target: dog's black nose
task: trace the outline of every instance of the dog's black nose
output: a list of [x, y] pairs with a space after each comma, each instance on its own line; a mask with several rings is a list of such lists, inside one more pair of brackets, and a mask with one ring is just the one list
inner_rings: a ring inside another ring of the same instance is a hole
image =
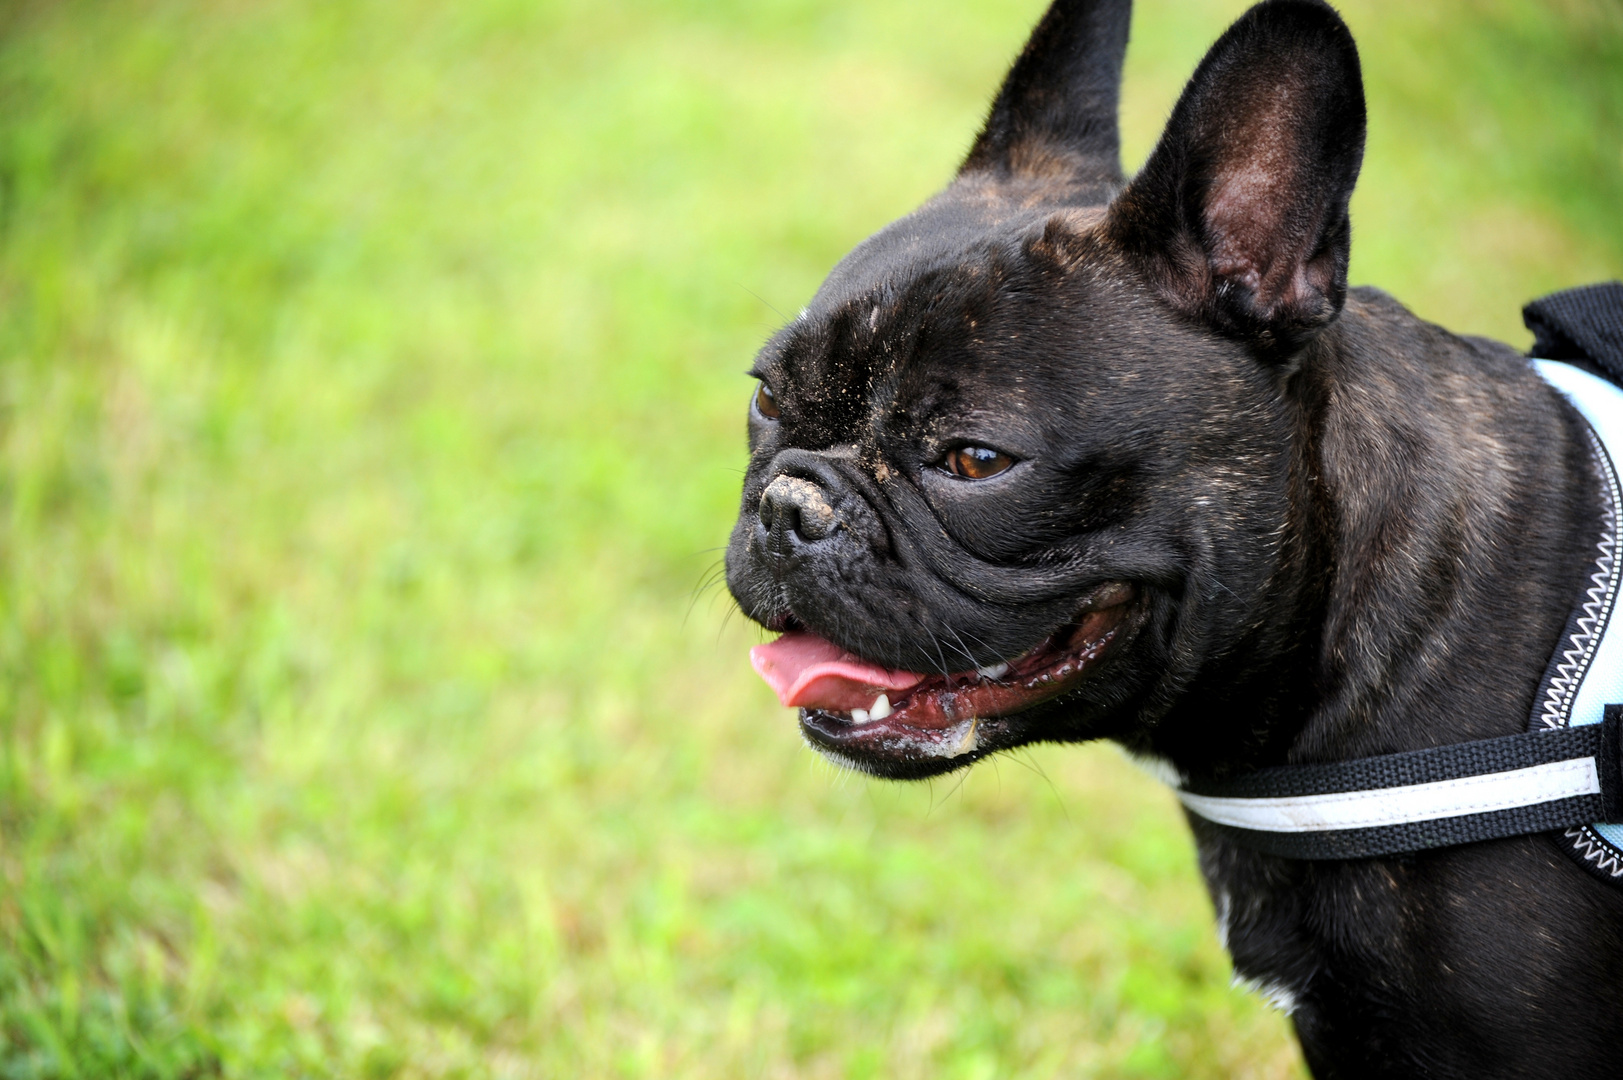
[[780, 475], [769, 484], [760, 499], [758, 511], [760, 520], [769, 533], [787, 538], [790, 533], [798, 534], [805, 541], [819, 541], [831, 535], [838, 526], [837, 518], [822, 489], [816, 483], [799, 477]]

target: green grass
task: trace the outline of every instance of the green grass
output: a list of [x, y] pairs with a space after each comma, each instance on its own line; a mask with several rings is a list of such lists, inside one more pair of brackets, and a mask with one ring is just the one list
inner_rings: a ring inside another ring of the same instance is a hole
[[[1043, 748], [931, 786], [889, 786], [839, 775], [815, 761], [742, 658], [755, 635], [695, 584], [716, 560], [735, 506], [750, 353], [847, 247], [945, 182], [1039, 0], [709, 0], [94, 2], [9, 4], [0, 15], [0, 1077], [235, 1076], [1287, 1077], [1301, 1074], [1284, 1019], [1235, 989], [1171, 798], [1107, 748]], [[1536, 293], [1623, 270], [1623, 23], [1614, 4], [1359, 2], [1346, 8], [1364, 51], [1373, 126], [1355, 221], [1354, 279], [1385, 285], [1429, 318], [1526, 344], [1517, 309]], [[1124, 109], [1129, 162], [1141, 161], [1185, 76], [1240, 4], [1151, 1], [1137, 15]]]

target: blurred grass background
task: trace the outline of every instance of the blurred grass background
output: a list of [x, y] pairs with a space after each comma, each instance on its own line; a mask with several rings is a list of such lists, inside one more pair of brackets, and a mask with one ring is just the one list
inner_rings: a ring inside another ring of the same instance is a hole
[[[695, 584], [718, 558], [737, 500], [750, 353], [851, 244], [944, 184], [1043, 0], [462, 0], [13, 1], [0, 20], [0, 1076], [1287, 1077], [1301, 1074], [1285, 1021], [1230, 983], [1182, 824], [1168, 795], [1106, 748], [1042, 748], [930, 786], [889, 786], [837, 775], [810, 755], [742, 657], [755, 635]], [[1517, 310], [1532, 295], [1623, 271], [1623, 8], [1614, 1], [1354, 2], [1343, 6], [1365, 56], [1372, 129], [1355, 219], [1354, 272], [1453, 328], [1527, 342]], [[1148, 0], [1136, 14], [1124, 108], [1128, 166], [1143, 159], [1185, 77], [1242, 2]]]

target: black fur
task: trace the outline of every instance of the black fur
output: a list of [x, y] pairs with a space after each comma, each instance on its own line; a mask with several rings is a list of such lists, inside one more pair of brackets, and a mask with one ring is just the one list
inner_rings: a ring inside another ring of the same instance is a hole
[[[1126, 1], [1057, 0], [1015, 65], [962, 171], [942, 194], [857, 247], [831, 274], [803, 315], [766, 344], [755, 366], [782, 412], [776, 420], [751, 407], [751, 463], [727, 560], [729, 587], [747, 614], [775, 630], [804, 625], [869, 660], [945, 674], [1015, 656], [1053, 633], [1102, 582], [1133, 582], [1139, 599], [1092, 676], [1062, 699], [981, 723], [978, 750], [951, 759], [877, 755], [844, 761], [886, 776], [925, 776], [1025, 742], [1110, 737], [1193, 776], [1394, 752], [1519, 732], [1581, 580], [1598, 527], [1600, 498], [1579, 419], [1511, 348], [1427, 325], [1378, 290], [1347, 288], [1348, 202], [1360, 163], [1366, 122], [1356, 49], [1342, 20], [1316, 0], [1269, 0], [1236, 22], [1201, 63], [1144, 170], [1123, 190], [1117, 161], [1116, 96], [1128, 19]], [[1238, 972], [1287, 995], [1307, 1058], [1317, 1077], [1612, 1077], [1623, 1071], [1623, 893], [1592, 879], [1543, 836], [1389, 858], [1309, 865], [1243, 851], [1193, 821], [1202, 865]], [[812, 481], [833, 510], [835, 525], [809, 539], [757, 509], [767, 483], [784, 474]], [[997, 478], [967, 483], [938, 468], [945, 451], [966, 444], [993, 446], [1019, 462]]]

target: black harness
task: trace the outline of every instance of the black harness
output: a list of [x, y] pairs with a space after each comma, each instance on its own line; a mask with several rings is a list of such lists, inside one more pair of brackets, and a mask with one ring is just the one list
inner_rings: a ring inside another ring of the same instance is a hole
[[1523, 318], [1536, 335], [1532, 354], [1542, 376], [1564, 392], [1590, 423], [1594, 458], [1607, 499], [1589, 585], [1577, 602], [1541, 683], [1525, 734], [1335, 763], [1277, 767], [1219, 781], [1187, 781], [1175, 790], [1184, 807], [1247, 847], [1293, 859], [1344, 859], [1388, 855], [1540, 832], [1558, 833], [1565, 848], [1587, 868], [1604, 879], [1623, 884], [1623, 703], [1623, 655], [1623, 627], [1609, 637], [1623, 573], [1617, 558], [1617, 524], [1623, 520], [1623, 495], [1611, 452], [1623, 451], [1623, 285], [1615, 282], [1561, 292], [1526, 305]]

